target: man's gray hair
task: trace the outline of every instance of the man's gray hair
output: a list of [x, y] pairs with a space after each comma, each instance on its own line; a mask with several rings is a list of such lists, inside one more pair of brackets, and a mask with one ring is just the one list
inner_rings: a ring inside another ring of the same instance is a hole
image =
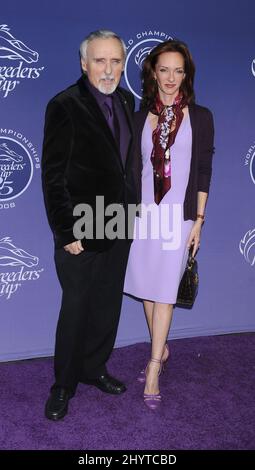
[[96, 30], [98, 31], [91, 32], [82, 42], [80, 46], [80, 55], [82, 59], [86, 59], [87, 51], [88, 44], [95, 39], [105, 39], [112, 38], [117, 39], [120, 43], [122, 47], [123, 51], [123, 56], [125, 60], [126, 56], [126, 46], [124, 42], [117, 34], [112, 31], [106, 30]]

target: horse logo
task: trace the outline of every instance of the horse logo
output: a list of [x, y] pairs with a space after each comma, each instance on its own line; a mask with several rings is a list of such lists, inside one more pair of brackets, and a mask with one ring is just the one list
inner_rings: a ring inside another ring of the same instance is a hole
[[253, 59], [251, 65], [251, 71], [254, 77], [255, 77], [255, 59]]
[[139, 50], [135, 56], [135, 62], [142, 71], [142, 69], [143, 63], [147, 56], [148, 56], [152, 49], [152, 47], [146, 47], [139, 49]]
[[144, 31], [136, 34], [136, 38], [134, 39], [130, 38], [127, 43], [126, 50], [127, 48], [127, 56], [125, 64], [124, 73], [125, 80], [129, 90], [133, 93], [136, 98], [141, 99], [142, 93], [140, 78], [140, 73], [142, 69], [144, 61], [150, 53], [152, 49], [165, 40], [172, 39], [172, 37], [165, 33], [160, 31], [154, 30]]
[[143, 63], [146, 58], [151, 51], [159, 43], [163, 41], [155, 37], [149, 39], [144, 39], [133, 46], [129, 52], [128, 51], [124, 72], [124, 74], [127, 85], [131, 92], [139, 99], [141, 99], [142, 92], [140, 84], [140, 80], [139, 76], [142, 69]]
[[[31, 142], [27, 140], [27, 148], [20, 142], [12, 137], [2, 136], [0, 132], [0, 202], [2, 201], [6, 202], [20, 196], [30, 185], [33, 175], [34, 170], [32, 157], [31, 156], [31, 148], [33, 149]], [[12, 134], [16, 134], [16, 132], [12, 130]], [[33, 158], [37, 153], [33, 152]], [[19, 134], [22, 140], [23, 135]]]
[[247, 232], [241, 240], [239, 244], [239, 248], [241, 253], [244, 257], [247, 262], [252, 266], [255, 264], [255, 229], [247, 231]]
[[4, 144], [0, 144], [0, 161], [6, 161], [10, 162], [12, 161], [16, 163], [19, 163], [23, 161], [23, 157], [19, 155], [13, 150], [12, 150], [8, 147], [6, 143], [2, 143]]
[[38, 257], [32, 255], [28, 253], [24, 250], [15, 246], [12, 241], [10, 237], [7, 237], [0, 239], [0, 266], [24, 266], [28, 267], [37, 266], [39, 261]]
[[4, 59], [6, 58], [12, 60], [22, 60], [28, 63], [37, 62], [39, 58], [39, 54], [31, 49], [20, 40], [15, 38], [10, 32], [10, 28], [6, 25], [2, 24], [0, 27], [0, 58]]

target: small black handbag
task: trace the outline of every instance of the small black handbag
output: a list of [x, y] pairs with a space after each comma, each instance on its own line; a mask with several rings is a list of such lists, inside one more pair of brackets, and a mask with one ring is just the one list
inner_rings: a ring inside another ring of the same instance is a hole
[[192, 249], [190, 249], [189, 255], [186, 267], [179, 286], [177, 297], [176, 306], [183, 308], [192, 308], [198, 291], [199, 280], [198, 271], [198, 264], [194, 257], [192, 257]]

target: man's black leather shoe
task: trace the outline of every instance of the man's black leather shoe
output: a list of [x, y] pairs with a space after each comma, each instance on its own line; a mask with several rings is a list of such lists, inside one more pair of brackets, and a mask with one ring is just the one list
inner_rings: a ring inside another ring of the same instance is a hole
[[69, 400], [71, 397], [70, 393], [65, 389], [63, 388], [57, 388], [52, 390], [50, 396], [47, 401], [46, 403], [45, 410], [45, 415], [48, 419], [53, 420], [59, 420], [63, 418], [67, 413], [68, 409], [68, 404]]
[[106, 393], [118, 395], [123, 393], [126, 391], [126, 387], [123, 383], [112, 377], [106, 372], [104, 375], [102, 375], [95, 379], [88, 379], [82, 380], [82, 384], [83, 383], [90, 385], [94, 385], [102, 391]]

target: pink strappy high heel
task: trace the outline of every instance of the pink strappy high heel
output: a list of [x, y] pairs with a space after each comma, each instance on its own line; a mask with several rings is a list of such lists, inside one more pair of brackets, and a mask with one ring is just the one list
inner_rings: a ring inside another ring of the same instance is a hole
[[[162, 399], [160, 392], [157, 394], [148, 394], [144, 393], [143, 397], [145, 405], [150, 409], [153, 410], [158, 409], [161, 403], [161, 397]], [[155, 363], [160, 364], [159, 372], [158, 373], [158, 377], [161, 373], [162, 369], [162, 361], [157, 359], [151, 358], [146, 367], [144, 376], [146, 377], [146, 370], [150, 362], [154, 362]]]
[[[161, 371], [164, 372], [165, 370], [165, 368], [170, 357], [170, 349], [167, 343], [165, 345], [165, 350], [167, 350], [168, 354], [167, 358], [164, 360], [162, 360], [162, 366]], [[137, 381], [141, 383], [145, 383], [146, 379], [145, 374], [145, 369], [142, 369], [139, 374], [137, 378]]]

